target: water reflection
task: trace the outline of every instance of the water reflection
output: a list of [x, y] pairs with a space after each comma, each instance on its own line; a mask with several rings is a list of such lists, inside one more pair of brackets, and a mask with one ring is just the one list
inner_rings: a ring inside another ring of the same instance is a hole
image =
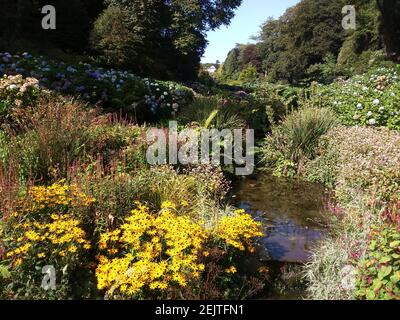
[[309, 256], [311, 247], [317, 241], [323, 237], [326, 232], [324, 225], [324, 201], [327, 197], [325, 190], [321, 185], [297, 181], [293, 181], [267, 176], [258, 176], [260, 177], [246, 179], [240, 182], [235, 192], [236, 196], [235, 200], [235, 204], [249, 212], [255, 217], [264, 223], [266, 227], [263, 243], [267, 249], [271, 259], [275, 261], [292, 262], [306, 262]]

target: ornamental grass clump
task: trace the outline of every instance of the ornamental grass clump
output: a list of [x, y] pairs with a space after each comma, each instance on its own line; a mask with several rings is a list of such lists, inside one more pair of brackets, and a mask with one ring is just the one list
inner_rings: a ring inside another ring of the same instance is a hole
[[307, 160], [315, 158], [318, 144], [321, 137], [337, 124], [336, 118], [333, 112], [326, 108], [321, 108], [307, 107], [293, 112], [285, 118], [283, 122], [272, 129], [272, 133], [266, 137], [263, 145], [260, 150], [263, 165], [266, 170], [272, 171], [275, 175], [279, 176], [283, 175], [288, 176], [303, 172], [304, 164]]

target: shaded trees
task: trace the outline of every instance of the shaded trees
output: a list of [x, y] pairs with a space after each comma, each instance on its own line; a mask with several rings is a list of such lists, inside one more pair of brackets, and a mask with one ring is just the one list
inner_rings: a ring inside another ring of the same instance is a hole
[[381, 14], [381, 25], [380, 29], [383, 38], [387, 53], [391, 58], [398, 61], [400, 57], [400, 2], [396, 0], [377, 0], [377, 5]]
[[[51, 45], [66, 50], [72, 50], [77, 52], [81, 52], [87, 49], [89, 35], [91, 27], [91, 23], [102, 9], [102, 0], [71, 0], [67, 1], [63, 0], [2, 0], [0, 3], [0, 11], [2, 15], [2, 19], [0, 19], [0, 39], [4, 47], [8, 47], [17, 41], [22, 41], [29, 42], [39, 48], [45, 45]], [[44, 16], [41, 12], [42, 7], [46, 5], [53, 5], [56, 9], [56, 20], [57, 22], [55, 30], [43, 30], [41, 26], [41, 21]]]
[[166, 78], [190, 79], [196, 77], [201, 57], [207, 44], [205, 33], [216, 28], [223, 24], [228, 24], [234, 15], [234, 10], [241, 4], [241, 0], [219, 0], [215, 1], [207, 0], [187, 0], [183, 1], [173, 0], [168, 1], [162, 0], [106, 0], [108, 6], [96, 22], [92, 35], [92, 45], [104, 61], [109, 63], [113, 60], [113, 56], [119, 57], [118, 64], [129, 68], [135, 71]]

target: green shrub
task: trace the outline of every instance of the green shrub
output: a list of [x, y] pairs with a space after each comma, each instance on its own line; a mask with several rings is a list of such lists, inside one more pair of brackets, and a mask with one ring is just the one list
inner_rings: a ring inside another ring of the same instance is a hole
[[385, 225], [383, 226], [375, 226], [372, 230], [370, 236], [370, 240], [367, 251], [361, 260], [358, 265], [357, 287], [356, 294], [357, 298], [361, 299], [376, 300], [387, 300], [391, 299], [396, 300], [400, 299], [400, 231], [395, 227]]
[[340, 81], [327, 86], [322, 86], [318, 87], [317, 94], [323, 98], [324, 106], [332, 108], [338, 116], [341, 122], [346, 125], [371, 126], [375, 127], [384, 126], [394, 129], [400, 130], [400, 110], [399, 112], [400, 97], [398, 92], [400, 92], [400, 80], [398, 70], [394, 68], [381, 68], [373, 70], [362, 76], [355, 76], [347, 81]]
[[306, 107], [290, 114], [286, 118], [280, 125], [273, 127], [272, 132], [265, 140], [263, 145], [260, 150], [265, 170], [271, 170], [278, 175], [288, 175], [287, 167], [294, 169], [298, 172], [302, 172], [305, 161], [315, 158], [318, 144], [321, 137], [337, 124], [336, 119], [334, 114], [329, 109]]
[[243, 105], [231, 99], [227, 99], [215, 97], [200, 97], [202, 98], [197, 98], [178, 115], [178, 122], [185, 125], [188, 124], [192, 124], [209, 129], [213, 128], [218, 130], [227, 129], [243, 128], [245, 124], [242, 107]]
[[340, 126], [333, 129], [322, 138], [319, 146], [316, 150], [317, 157], [306, 164], [305, 174], [310, 180], [324, 183], [335, 188], [335, 195], [342, 205], [352, 204], [360, 196], [366, 201], [374, 200], [372, 205], [385, 204], [400, 196], [399, 186], [400, 182], [399, 168], [400, 164], [398, 156], [400, 152], [400, 134], [395, 131], [391, 131], [387, 129], [363, 128], [349, 128]]
[[28, 78], [24, 79], [21, 75], [11, 76], [3, 76], [0, 80], [0, 120], [9, 116], [10, 109], [14, 107], [24, 107], [36, 102], [36, 100], [39, 94], [39, 82], [34, 78]]
[[259, 75], [257, 69], [253, 65], [249, 64], [246, 68], [241, 71], [238, 78], [239, 82], [244, 83], [255, 82], [258, 78]]

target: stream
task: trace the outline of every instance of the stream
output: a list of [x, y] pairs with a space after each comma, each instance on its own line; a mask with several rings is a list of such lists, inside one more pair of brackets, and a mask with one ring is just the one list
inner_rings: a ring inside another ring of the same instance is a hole
[[[312, 246], [327, 235], [328, 230], [326, 226], [326, 212], [323, 205], [328, 198], [327, 190], [321, 185], [302, 181], [290, 180], [264, 175], [258, 175], [238, 181], [234, 189], [233, 204], [251, 214], [259, 221], [263, 223], [265, 232], [261, 242], [261, 246], [264, 252], [263, 262], [267, 262], [271, 266], [278, 270], [291, 273], [295, 270], [301, 270], [301, 266], [309, 260]], [[290, 293], [283, 294], [271, 293], [265, 298], [278, 299], [296, 299], [302, 296], [303, 292], [289, 289]]]

